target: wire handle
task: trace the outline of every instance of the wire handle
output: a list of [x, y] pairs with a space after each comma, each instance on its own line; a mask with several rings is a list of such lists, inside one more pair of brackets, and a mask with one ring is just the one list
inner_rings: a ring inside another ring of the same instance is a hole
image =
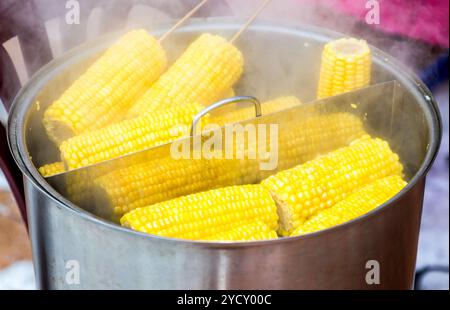
[[251, 96], [238, 96], [236, 97], [228, 98], [215, 103], [209, 106], [200, 112], [195, 116], [193, 120], [190, 134], [192, 137], [196, 135], [196, 129], [198, 124], [204, 116], [213, 111], [224, 106], [236, 103], [249, 102], [253, 104], [255, 108], [255, 113], [257, 118], [262, 117], [262, 109], [260, 101], [256, 98]]
[[165, 33], [160, 37], [158, 41], [161, 43], [175, 31], [181, 26], [191, 17], [201, 8], [210, 0], [202, 0], [201, 2], [190, 11], [174, 25]]
[[230, 40], [229, 42], [232, 43], [239, 39], [239, 38], [249, 27], [256, 19], [265, 8], [272, 0], [264, 0], [263, 2], [257, 10], [247, 21], [240, 29]]

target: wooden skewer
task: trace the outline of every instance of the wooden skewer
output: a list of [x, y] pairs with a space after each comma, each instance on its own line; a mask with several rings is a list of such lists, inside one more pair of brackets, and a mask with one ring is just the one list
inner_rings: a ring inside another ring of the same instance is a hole
[[202, 0], [200, 3], [189, 12], [173, 26], [165, 33], [158, 39], [159, 43], [163, 42], [168, 36], [169, 36], [182, 25], [200, 9], [205, 4], [210, 0]]
[[234, 43], [248, 28], [254, 21], [264, 9], [272, 0], [265, 0], [258, 9], [248, 20], [236, 34], [231, 38], [230, 43]]

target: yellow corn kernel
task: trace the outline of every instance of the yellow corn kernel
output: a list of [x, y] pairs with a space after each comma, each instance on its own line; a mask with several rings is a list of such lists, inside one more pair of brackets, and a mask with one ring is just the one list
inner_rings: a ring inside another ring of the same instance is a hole
[[206, 238], [205, 240], [211, 241], [222, 242], [228, 242], [232, 241], [236, 242], [247, 241], [255, 241], [275, 239], [279, 238], [275, 230], [271, 229], [265, 224], [261, 222], [257, 221], [245, 225], [239, 226], [231, 230], [222, 232]]
[[225, 39], [219, 36], [208, 34], [204, 34], [199, 37], [154, 85], [135, 103], [127, 114], [127, 118], [133, 118], [151, 112], [158, 112], [168, 107], [174, 107], [178, 108], [196, 102], [204, 106], [209, 105], [219, 100], [224, 93], [232, 87], [234, 83], [238, 81], [243, 71], [243, 56], [239, 50]]
[[[359, 117], [349, 113], [340, 113], [320, 114], [307, 115], [287, 127], [280, 126], [281, 130], [278, 140], [278, 165], [276, 171], [265, 171], [258, 169], [251, 169], [259, 174], [253, 175], [250, 173], [246, 173], [246, 183], [250, 183], [259, 182], [278, 171], [286, 170], [310, 160], [314, 159], [318, 156], [348, 145], [353, 141], [367, 134], [364, 129], [364, 126]], [[253, 166], [259, 163], [253, 161]], [[251, 163], [245, 163], [251, 167]], [[266, 142], [268, 146], [271, 143]]]
[[330, 208], [320, 212], [309, 219], [292, 233], [292, 236], [302, 235], [330, 228], [350, 221], [368, 213], [384, 203], [401, 191], [407, 184], [400, 176], [392, 176], [380, 179], [364, 187], [348, 197]]
[[43, 177], [45, 178], [49, 177], [65, 172], [65, 168], [63, 163], [61, 162], [55, 162], [57, 163], [48, 164], [41, 167], [38, 170]]
[[[223, 153], [223, 159], [206, 159], [196, 160], [182, 159], [176, 160], [170, 157], [158, 157], [152, 160], [139, 161], [134, 164], [112, 170], [99, 177], [94, 179], [94, 196], [101, 200], [99, 204], [120, 216], [131, 210], [186, 195], [217, 188], [236, 185], [259, 183], [262, 179], [275, 173], [277, 171], [261, 171], [257, 160], [226, 159]], [[355, 116], [345, 113], [315, 116], [298, 122], [297, 126], [284, 137], [280, 137], [279, 152], [279, 170], [287, 169], [312, 159], [319, 154], [326, 153], [339, 147], [347, 145], [353, 140], [362, 136], [364, 132], [361, 121]]]
[[101, 205], [105, 208], [109, 208], [115, 215], [121, 216], [132, 210], [190, 194], [211, 189], [220, 186], [215, 177], [215, 173], [211, 170], [203, 160], [195, 160], [181, 159], [177, 160], [170, 158], [159, 158], [112, 171], [94, 180], [94, 192]]
[[133, 119], [123, 121], [98, 130], [74, 137], [64, 142], [60, 145], [61, 157], [68, 169], [74, 169], [94, 164], [119, 157], [125, 155], [161, 145], [177, 139], [186, 134], [185, 130], [180, 130], [191, 124], [193, 118], [202, 108], [195, 103], [182, 107], [167, 109], [158, 113], [152, 113]]
[[402, 176], [403, 167], [399, 161], [398, 155], [392, 152], [387, 142], [377, 138], [375, 139], [366, 136], [353, 142], [347, 147], [342, 148], [289, 170], [283, 171], [261, 182], [272, 194], [279, 205], [281, 224], [279, 234], [286, 236], [290, 234], [312, 216], [323, 210], [329, 208], [347, 197], [359, 188], [383, 177], [394, 175]]
[[246, 185], [218, 189], [182, 197], [131, 211], [121, 218], [121, 225], [143, 232], [161, 236], [193, 240], [201, 240], [217, 234], [252, 222], [259, 221], [265, 224], [271, 229], [277, 229], [278, 223], [277, 208], [269, 192], [259, 185]]
[[241, 176], [245, 171], [240, 169], [235, 160], [179, 159], [174, 159], [170, 157], [163, 157], [118, 169], [94, 179], [94, 192], [101, 205], [120, 216], [134, 209], [143, 207], [182, 196], [222, 187], [245, 184]]
[[322, 56], [322, 61], [318, 91], [318, 98], [320, 99], [336, 95], [368, 86], [371, 79], [371, 69], [372, 65], [371, 58], [371, 51], [366, 41], [353, 38], [344, 38], [326, 44]]
[[[242, 160], [217, 160], [217, 166], [228, 167], [218, 179], [222, 180], [229, 185], [230, 180], [236, 180], [234, 184], [254, 184], [280, 171], [286, 170], [334, 150], [346, 146], [356, 139], [366, 135], [362, 121], [356, 116], [349, 113], [337, 113], [323, 114], [306, 109], [302, 113], [303, 115], [294, 121], [287, 119], [288, 126], [275, 118], [275, 124], [279, 123], [279, 133], [277, 138], [277, 145], [272, 145], [270, 139], [274, 139], [270, 134], [266, 134], [266, 141], [260, 141], [256, 143], [236, 142], [234, 148], [243, 150], [247, 153], [257, 153], [257, 159], [246, 158]], [[258, 151], [262, 143], [266, 143], [263, 147], [266, 151], [270, 158], [262, 158]], [[273, 168], [261, 169], [261, 163], [267, 163], [274, 162]], [[266, 119], [265, 123], [272, 124], [271, 119]], [[215, 119], [211, 117], [211, 123]]]
[[51, 104], [45, 112], [43, 122], [49, 137], [58, 144], [70, 137], [101, 128], [120, 120], [136, 100], [143, 95], [160, 76], [166, 68], [167, 63], [165, 51], [157, 41], [144, 30], [135, 30], [124, 35], [112, 46], [79, 78], [63, 93], [61, 97]]

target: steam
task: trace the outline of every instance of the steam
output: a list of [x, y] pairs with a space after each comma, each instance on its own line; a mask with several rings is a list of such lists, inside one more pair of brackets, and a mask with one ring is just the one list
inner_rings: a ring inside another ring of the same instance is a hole
[[[181, 17], [199, 2], [195, 0], [78, 0], [80, 9], [80, 25], [67, 25], [65, 18], [69, 11], [66, 7], [66, 3], [71, 0], [35, 0], [36, 14], [46, 21], [52, 52], [55, 57], [85, 41], [93, 41], [99, 36], [109, 32], [145, 26], [149, 29], [156, 29], [162, 24], [166, 25]], [[350, 1], [322, 0], [274, 0], [258, 19], [262, 20], [291, 25], [308, 24], [331, 29], [349, 36], [362, 37], [372, 44], [391, 54], [409, 66], [420, 68], [427, 64], [441, 49], [409, 38], [389, 35], [366, 24], [364, 19], [366, 0], [352, 1], [360, 7], [361, 15], [357, 18], [345, 13], [342, 9], [344, 3]], [[234, 16], [242, 19], [248, 17], [255, 9], [261, 1], [257, 0], [212, 0], [196, 15], [198, 17]], [[415, 4], [415, 12], [429, 16], [437, 13], [425, 0]], [[413, 18], [405, 16], [406, 10], [398, 22], [410, 23]], [[437, 37], [442, 37], [442, 30], [436, 29], [436, 33], [431, 35]], [[32, 17], [23, 15], [24, 25]], [[380, 7], [385, 5], [382, 0], [378, 0]], [[38, 64], [31, 63], [33, 69]]]
[[[35, 0], [36, 9], [35, 13], [45, 20], [47, 32], [54, 57], [57, 57], [68, 50], [86, 41], [94, 41], [104, 34], [116, 31], [125, 31], [130, 28], [145, 27], [151, 30], [172, 24], [197, 4], [200, 0], [78, 0], [80, 9], [80, 24], [68, 24], [66, 20], [67, 9], [65, 0]], [[316, 90], [311, 88], [311, 80], [317, 80], [319, 63], [309, 63], [307, 66], [301, 58], [313, 59], [308, 53], [319, 54], [318, 49], [312, 47], [308, 50], [308, 42], [295, 42], [288, 44], [282, 39], [274, 37], [274, 44], [279, 43], [278, 52], [271, 55], [259, 52], [266, 48], [268, 40], [254, 40], [253, 33], [248, 32], [236, 43], [245, 51], [247, 64], [244, 80], [236, 90], [238, 94], [250, 94], [266, 100], [285, 95], [297, 95], [305, 102], [314, 99]], [[336, 8], [336, 4], [344, 1], [274, 0], [257, 20], [295, 26], [307, 24], [331, 29], [349, 36], [362, 37], [372, 44], [392, 54], [407, 65], [413, 67], [420, 67], [431, 60], [437, 48], [410, 39], [390, 36], [365, 24], [364, 18], [360, 19], [347, 15]], [[201, 19], [212, 17], [235, 17], [241, 20], [250, 16], [262, 0], [211, 0], [195, 17]], [[78, 68], [60, 80], [52, 82], [52, 92], [45, 94], [40, 102], [40, 113], [64, 90], [68, 83], [80, 73]], [[31, 154], [38, 165], [48, 163], [49, 159], [58, 160], [58, 156], [50, 156], [46, 153], [55, 151], [52, 147], [44, 148], [42, 143], [35, 142], [42, 154]], [[173, 39], [165, 43], [165, 48], [173, 54], [172, 59], [185, 48], [188, 42], [174, 35]], [[35, 61], [28, 59], [27, 66], [37, 67], [42, 65], [37, 57]], [[32, 137], [46, 136], [41, 128], [34, 133]], [[280, 55], [293, 59], [288, 62], [282, 60]], [[24, 24], [32, 17], [23, 15]], [[367, 1], [359, 0], [363, 10]], [[285, 76], [280, 84], [280, 76]], [[422, 4], [424, 10], [430, 9]]]

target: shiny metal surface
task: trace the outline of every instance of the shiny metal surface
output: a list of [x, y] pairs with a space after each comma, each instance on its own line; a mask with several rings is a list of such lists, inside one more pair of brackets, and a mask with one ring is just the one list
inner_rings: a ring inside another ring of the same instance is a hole
[[[388, 208], [354, 223], [305, 237], [269, 242], [229, 245], [205, 244], [155, 238], [110, 227], [91, 219], [84, 218], [48, 199], [47, 195], [27, 185], [28, 198], [37, 204], [30, 208], [31, 232], [33, 239], [33, 254], [40, 288], [56, 289], [261, 289], [410, 289], [412, 285], [417, 247], [417, 235], [421, 212], [420, 203], [423, 197], [423, 179], [414, 188]], [[381, 284], [371, 286], [366, 283], [366, 263], [370, 260], [377, 260], [381, 267]], [[67, 262], [78, 261], [80, 268], [80, 285], [72, 285], [66, 282]]]
[[206, 108], [194, 117], [191, 128], [190, 136], [196, 136], [196, 129], [198, 124], [201, 120], [201, 118], [210, 113], [225, 106], [233, 104], [246, 103], [252, 103], [255, 109], [255, 117], [262, 117], [262, 111], [261, 104], [257, 98], [249, 96], [239, 96], [235, 97], [222, 100]]
[[[374, 49], [374, 82], [398, 81], [401, 92], [392, 89], [399, 113], [394, 122], [386, 125], [380, 117], [371, 126], [375, 131], [390, 127], [390, 132], [377, 132], [396, 145], [396, 151], [411, 150], [416, 156], [403, 156], [410, 180], [408, 187], [391, 201], [364, 217], [335, 228], [306, 236], [262, 242], [227, 244], [192, 242], [155, 237], [134, 232], [95, 216], [76, 206], [63, 197], [42, 178], [34, 167], [47, 160], [52, 146], [38, 138], [44, 135], [40, 122], [42, 111], [86, 65], [74, 65], [80, 62], [86, 63], [107, 45], [108, 38], [103, 42], [88, 45], [71, 52], [40, 71], [24, 88], [17, 98], [9, 118], [9, 141], [14, 157], [24, 173], [29, 226], [39, 287], [55, 289], [105, 288], [168, 289], [359, 289], [408, 289], [412, 287], [425, 180], [425, 176], [435, 156], [440, 142], [441, 128], [439, 114], [431, 94], [418, 80], [388, 56]], [[259, 98], [290, 93], [308, 101], [314, 97], [321, 49], [323, 43], [339, 35], [317, 28], [287, 28], [273, 25], [259, 24], [252, 27], [239, 44], [246, 55], [253, 55], [247, 58], [247, 73], [239, 87]], [[184, 28], [173, 38], [172, 47], [185, 45], [196, 34], [207, 31], [224, 34], [233, 33], [238, 26], [232, 22], [211, 20], [207, 22], [195, 22]], [[381, 280], [379, 285], [367, 285], [366, 280], [366, 263], [373, 259], [380, 263]], [[74, 283], [69, 278], [75, 262], [79, 269], [79, 283]], [[281, 79], [286, 70], [294, 72], [289, 80]], [[378, 109], [382, 110], [386, 107], [381, 104]]]

